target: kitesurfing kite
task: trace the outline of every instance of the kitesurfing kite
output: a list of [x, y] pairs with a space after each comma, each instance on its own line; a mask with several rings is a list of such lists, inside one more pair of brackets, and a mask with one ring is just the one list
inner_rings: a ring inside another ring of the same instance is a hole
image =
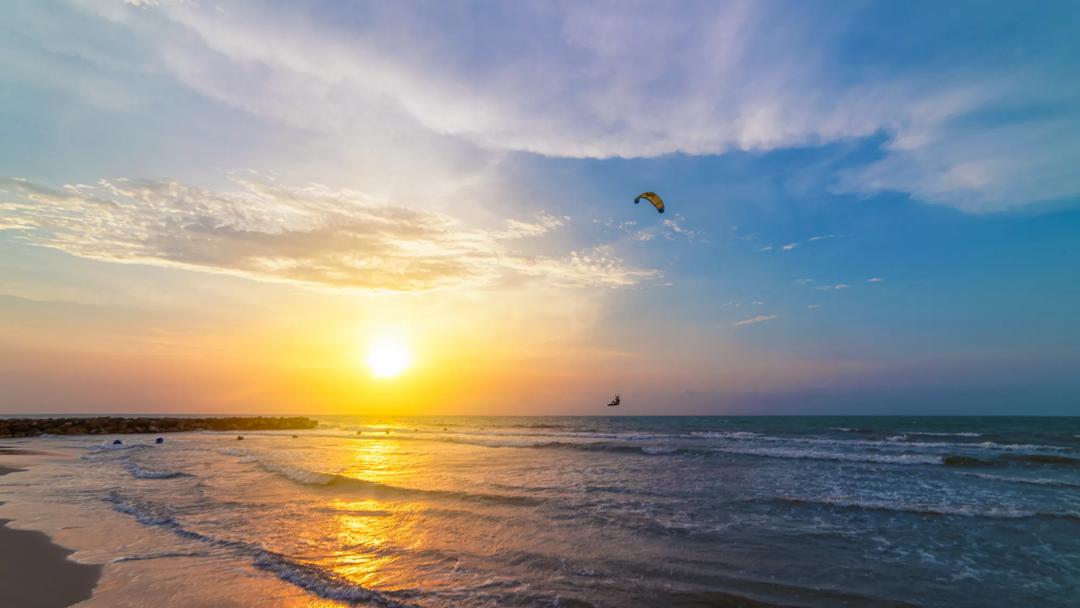
[[657, 194], [653, 192], [645, 192], [635, 197], [634, 203], [638, 204], [643, 198], [649, 202], [656, 208], [659, 213], [664, 213], [665, 209], [665, 205], [661, 197]]

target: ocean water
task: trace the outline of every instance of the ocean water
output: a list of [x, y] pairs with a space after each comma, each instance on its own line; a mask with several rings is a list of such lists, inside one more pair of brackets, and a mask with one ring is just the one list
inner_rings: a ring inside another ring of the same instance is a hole
[[78, 551], [77, 559], [109, 564], [91, 606], [679, 606], [1042, 606], [1080, 606], [1080, 418], [693, 417], [326, 418], [313, 431], [233, 434], [198, 433], [168, 435], [161, 446], [150, 436], [125, 436], [123, 447], [109, 447], [112, 437], [61, 437], [2, 441], [47, 452], [28, 472], [0, 477], [0, 516], [15, 517], [17, 526], [42, 528]]

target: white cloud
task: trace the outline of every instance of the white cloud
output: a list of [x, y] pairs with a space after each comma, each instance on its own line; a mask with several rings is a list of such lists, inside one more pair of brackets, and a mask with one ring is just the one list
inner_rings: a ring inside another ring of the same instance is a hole
[[808, 310], [809, 309], [816, 309], [820, 308], [820, 305], [816, 304], [811, 304], [807, 305]]
[[742, 326], [754, 324], [769, 321], [777, 318], [779, 316], [774, 314], [772, 315], [760, 315], [746, 319], [735, 322], [732, 326]]
[[682, 215], [677, 215], [673, 218], [663, 220], [662, 224], [666, 230], [665, 237], [670, 240], [681, 237], [691, 241], [697, 241], [702, 239], [702, 231], [691, 229], [684, 226], [685, 219]]
[[513, 239], [540, 236], [563, 226], [570, 218], [566, 216], [557, 217], [545, 212], [538, 213], [533, 221], [507, 220], [505, 230], [493, 233], [493, 237], [504, 239]]
[[813, 242], [822, 240], [826, 240], [835, 238], [839, 235], [833, 234], [826, 235], [818, 235], [810, 237], [807, 242]]
[[828, 291], [843, 290], [849, 287], [847, 284], [837, 283], [839, 284], [828, 285], [824, 285], [818, 286], [813, 289], [823, 291]]
[[609, 248], [600, 247], [559, 256], [527, 255], [511, 248], [509, 242], [544, 234], [561, 226], [566, 219], [542, 214], [531, 221], [510, 220], [504, 230], [482, 230], [465, 226], [461, 221], [446, 214], [373, 201], [362, 193], [316, 185], [290, 187], [268, 181], [236, 180], [236, 189], [226, 191], [205, 189], [173, 181], [122, 179], [53, 189], [25, 180], [5, 180], [9, 190], [0, 206], [6, 219], [0, 228], [14, 232], [23, 241], [98, 260], [180, 266], [193, 269], [235, 274], [263, 280], [290, 281], [325, 287], [371, 290], [411, 291], [488, 284], [513, 275], [542, 278], [558, 285], [622, 287], [659, 275], [654, 271], [627, 267]]
[[[457, 163], [480, 167], [503, 151], [526, 151], [560, 158], [650, 157], [672, 153], [703, 154], [809, 146], [880, 134], [887, 140], [878, 161], [846, 170], [836, 187], [849, 192], [904, 191], [924, 200], [978, 213], [1080, 194], [1080, 176], [1072, 160], [1080, 151], [1080, 86], [1066, 78], [1018, 62], [1039, 62], [1042, 46], [1006, 41], [1019, 50], [1010, 61], [954, 65], [946, 60], [912, 64], [902, 70], [869, 56], [851, 59], [850, 33], [874, 28], [879, 38], [889, 38], [896, 24], [862, 21], [874, 11], [854, 4], [822, 10], [812, 3], [795, 7], [786, 2], [716, 2], [687, 5], [681, 10], [647, 2], [618, 6], [597, 2], [514, 4], [478, 19], [473, 11], [419, 3], [376, 3], [360, 6], [315, 1], [291, 3], [287, 9], [267, 11], [261, 2], [238, 0], [218, 7], [207, 3], [138, 1], [141, 7], [73, 0], [83, 12], [96, 12], [146, 46], [145, 73], [164, 73], [205, 96], [263, 118], [341, 141], [354, 165], [440, 165], [446, 180], [453, 180]], [[980, 123], [985, 114], [1031, 108], [1061, 108], [1040, 119]]]
[[794, 243], [790, 243], [783, 245], [781, 249], [784, 251], [790, 251], [798, 247], [798, 244], [793, 242]]
[[880, 283], [884, 281], [884, 279], [879, 277], [871, 277], [873, 278], [868, 278], [866, 281], [869, 283]]
[[763, 247], [758, 250], [761, 252], [766, 252], [774, 250], [772, 245], [768, 245]]

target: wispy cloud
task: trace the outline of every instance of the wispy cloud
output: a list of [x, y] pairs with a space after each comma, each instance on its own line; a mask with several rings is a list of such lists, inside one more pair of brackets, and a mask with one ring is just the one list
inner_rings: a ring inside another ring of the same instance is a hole
[[866, 282], [871, 283], [880, 283], [884, 281], [884, 279], [879, 277], [873, 277], [867, 279]]
[[760, 323], [772, 320], [778, 318], [778, 315], [772, 314], [774, 315], [760, 315], [746, 319], [738, 321], [732, 324], [734, 326], [742, 326]]
[[813, 242], [830, 239], [837, 238], [838, 235], [834, 234], [830, 234], [826, 235], [821, 235], [811, 236], [806, 242]]
[[410, 291], [490, 284], [511, 275], [540, 278], [560, 285], [622, 287], [659, 275], [655, 271], [627, 267], [608, 246], [572, 251], [562, 255], [527, 255], [510, 247], [517, 240], [541, 236], [563, 225], [565, 218], [542, 214], [531, 220], [510, 220], [502, 230], [471, 228], [447, 214], [372, 201], [362, 193], [316, 185], [290, 187], [268, 181], [236, 180], [233, 190], [210, 190], [173, 181], [145, 180], [103, 180], [93, 185], [68, 185], [55, 189], [27, 180], [3, 180], [7, 194], [0, 196], [0, 209], [6, 219], [0, 229], [11, 231], [22, 241], [97, 260], [180, 266], [193, 269], [235, 274], [263, 280], [289, 281], [325, 287], [371, 290]]
[[675, 218], [663, 220], [663, 225], [666, 229], [665, 237], [669, 239], [673, 239], [678, 237], [682, 237], [688, 240], [693, 241], [700, 239], [701, 235], [700, 231], [688, 228], [683, 225], [685, 218], [681, 216], [676, 216]]
[[[386, 142], [394, 133], [422, 131], [488, 150], [517, 150], [558, 157], [650, 157], [673, 153], [718, 154], [734, 150], [768, 150], [884, 134], [880, 160], [848, 170], [839, 187], [857, 191], [898, 190], [970, 211], [991, 210], [1080, 194], [1080, 176], [1074, 169], [1080, 130], [1080, 93], [1054, 53], [1030, 42], [1067, 36], [1074, 19], [1020, 18], [1002, 40], [989, 41], [948, 30], [976, 51], [990, 44], [1028, 49], [1026, 53], [968, 52], [930, 63], [915, 54], [902, 71], [872, 52], [850, 62], [852, 29], [907, 43], [919, 37], [896, 36], [890, 12], [884, 9], [845, 7], [820, 10], [777, 2], [695, 4], [677, 12], [643, 3], [615, 12], [605, 3], [580, 2], [551, 6], [522, 4], [478, 20], [467, 11], [438, 11], [413, 3], [380, 3], [366, 7], [362, 27], [343, 19], [335, 3], [305, 2], [303, 10], [268, 13], [255, 3], [231, 5], [225, 12], [205, 3], [139, 1], [137, 8], [108, 3], [78, 3], [85, 13], [96, 12], [140, 44], [146, 69], [171, 77], [207, 97], [273, 121], [352, 139], [359, 133]], [[108, 45], [92, 44], [72, 54], [94, 55], [104, 65], [120, 64], [124, 56], [107, 56]], [[1016, 18], [1010, 10], [989, 6], [978, 17], [994, 24]], [[1018, 108], [1051, 110], [1018, 120]]]
[[792, 242], [787, 244], [783, 245], [781, 249], [784, 251], [790, 251], [798, 247], [797, 243]]
[[843, 290], [849, 287], [847, 284], [839, 283], [838, 284], [828, 285], [821, 285], [814, 288], [816, 290], [822, 291], [826, 291]]

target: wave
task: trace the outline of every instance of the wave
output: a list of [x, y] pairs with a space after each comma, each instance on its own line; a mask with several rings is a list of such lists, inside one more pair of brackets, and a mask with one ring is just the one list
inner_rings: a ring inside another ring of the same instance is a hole
[[941, 456], [926, 454], [882, 454], [859, 452], [835, 452], [811, 449], [785, 448], [748, 448], [714, 448], [715, 451], [724, 453], [786, 459], [861, 462], [884, 464], [917, 465], [938, 465], [942, 464]]
[[445, 498], [468, 501], [525, 505], [537, 505], [543, 503], [541, 499], [527, 496], [477, 493], [461, 491], [416, 489], [402, 487], [331, 473], [312, 471], [304, 468], [272, 461], [266, 461], [255, 457], [255, 463], [266, 471], [302, 485], [337, 488], [393, 497], [410, 498]]
[[173, 479], [183, 477], [189, 477], [189, 474], [177, 471], [166, 471], [146, 469], [134, 462], [128, 461], [126, 465], [127, 471], [134, 477], [140, 479]]
[[973, 473], [960, 473], [963, 475], [987, 480], [1045, 486], [1059, 487], [1080, 488], [1080, 482], [1074, 482], [1063, 480], [1044, 478], [1030, 478], [989, 474], [971, 472]]
[[762, 434], [754, 432], [739, 431], [731, 432], [725, 432], [710, 431], [706, 432], [692, 432], [688, 435], [691, 437], [711, 439], [753, 439], [762, 437]]
[[802, 460], [817, 460], [862, 462], [884, 464], [903, 464], [942, 465], [942, 456], [931, 454], [899, 453], [893, 454], [862, 452], [845, 452], [787, 447], [757, 447], [749, 445], [734, 447], [688, 447], [666, 446], [629, 446], [606, 443], [583, 443], [549, 442], [530, 446], [543, 449], [571, 449], [576, 450], [644, 454], [654, 456], [683, 455], [704, 456], [713, 456], [717, 454], [728, 454]]
[[373, 603], [390, 608], [404, 608], [409, 605], [394, 601], [378, 592], [353, 583], [346, 578], [316, 565], [297, 561], [280, 554], [266, 550], [260, 550], [252, 562], [258, 568], [272, 573], [280, 579], [326, 599], [356, 604], [360, 602]]
[[1080, 521], [1080, 512], [1046, 512], [1017, 509], [995, 508], [982, 508], [964, 505], [932, 505], [894, 501], [857, 500], [826, 498], [807, 498], [782, 496], [766, 499], [766, 501], [796, 506], [829, 507], [846, 509], [937, 516], [956, 516], [995, 519], [1015, 519], [1036, 518], [1061, 519]]
[[[924, 441], [911, 436], [972, 438], [982, 436], [974, 432], [930, 432], [914, 431], [890, 436], [883, 439], [845, 439], [830, 437], [768, 435], [749, 431], [692, 431], [688, 433], [625, 432], [621, 433], [589, 431], [539, 432], [492, 430], [446, 432], [430, 430], [407, 431], [384, 436], [386, 439], [435, 441], [492, 448], [566, 448], [587, 450], [641, 452], [634, 446], [612, 447], [619, 442], [629, 442], [675, 440], [707, 441], [712, 440], [742, 444], [761, 442], [780, 444], [798, 444], [844, 448], [862, 447], [892, 449], [909, 447], [913, 449], [938, 450], [978, 450], [1020, 452], [1074, 452], [1076, 447], [1016, 443], [948, 441]], [[671, 450], [660, 450], [653, 447], [643, 452], [652, 455], [667, 453], [689, 454], [682, 446]], [[846, 429], [851, 432], [870, 433], [871, 429], [843, 427], [833, 427], [833, 430]], [[369, 435], [350, 438], [361, 440], [370, 439]]]
[[906, 434], [911, 435], [934, 436], [977, 437], [982, 436], [982, 433], [972, 432], [939, 432], [917, 431], [907, 431]]
[[947, 466], [960, 467], [981, 467], [1004, 466], [1014, 463], [1025, 464], [1042, 464], [1072, 466], [1080, 466], [1080, 459], [1058, 455], [1038, 454], [1007, 454], [991, 459], [981, 458], [965, 455], [948, 455], [942, 458], [942, 463]]
[[894, 448], [898, 446], [909, 446], [919, 448], [944, 449], [982, 449], [996, 451], [1042, 451], [1063, 452], [1072, 451], [1073, 448], [1062, 446], [1031, 444], [1004, 444], [990, 441], [982, 442], [956, 442], [912, 441], [905, 434], [888, 436], [885, 440], [864, 440], [854, 439], [850, 440], [810, 437], [795, 437], [761, 436], [753, 437], [755, 441], [835, 446], [840, 447], [879, 447]]
[[397, 602], [376, 591], [360, 586], [333, 572], [312, 564], [297, 561], [279, 553], [268, 550], [254, 543], [215, 538], [186, 528], [173, 517], [152, 505], [127, 500], [114, 491], [104, 498], [116, 511], [132, 516], [141, 524], [165, 529], [181, 537], [205, 543], [212, 546], [228, 549], [250, 558], [255, 567], [272, 573], [282, 580], [326, 599], [353, 603], [364, 602], [373, 603], [390, 608], [410, 608], [407, 604]]
[[163, 553], [129, 556], [125, 556], [112, 559], [109, 563], [117, 563], [152, 560], [159, 559], [197, 557], [206, 557], [208, 554], [204, 552], [161, 552]]
[[125, 451], [146, 449], [155, 447], [149, 444], [138, 443], [114, 445], [110, 443], [111, 444], [101, 444], [93, 446], [87, 449], [92, 454], [106, 452]]

